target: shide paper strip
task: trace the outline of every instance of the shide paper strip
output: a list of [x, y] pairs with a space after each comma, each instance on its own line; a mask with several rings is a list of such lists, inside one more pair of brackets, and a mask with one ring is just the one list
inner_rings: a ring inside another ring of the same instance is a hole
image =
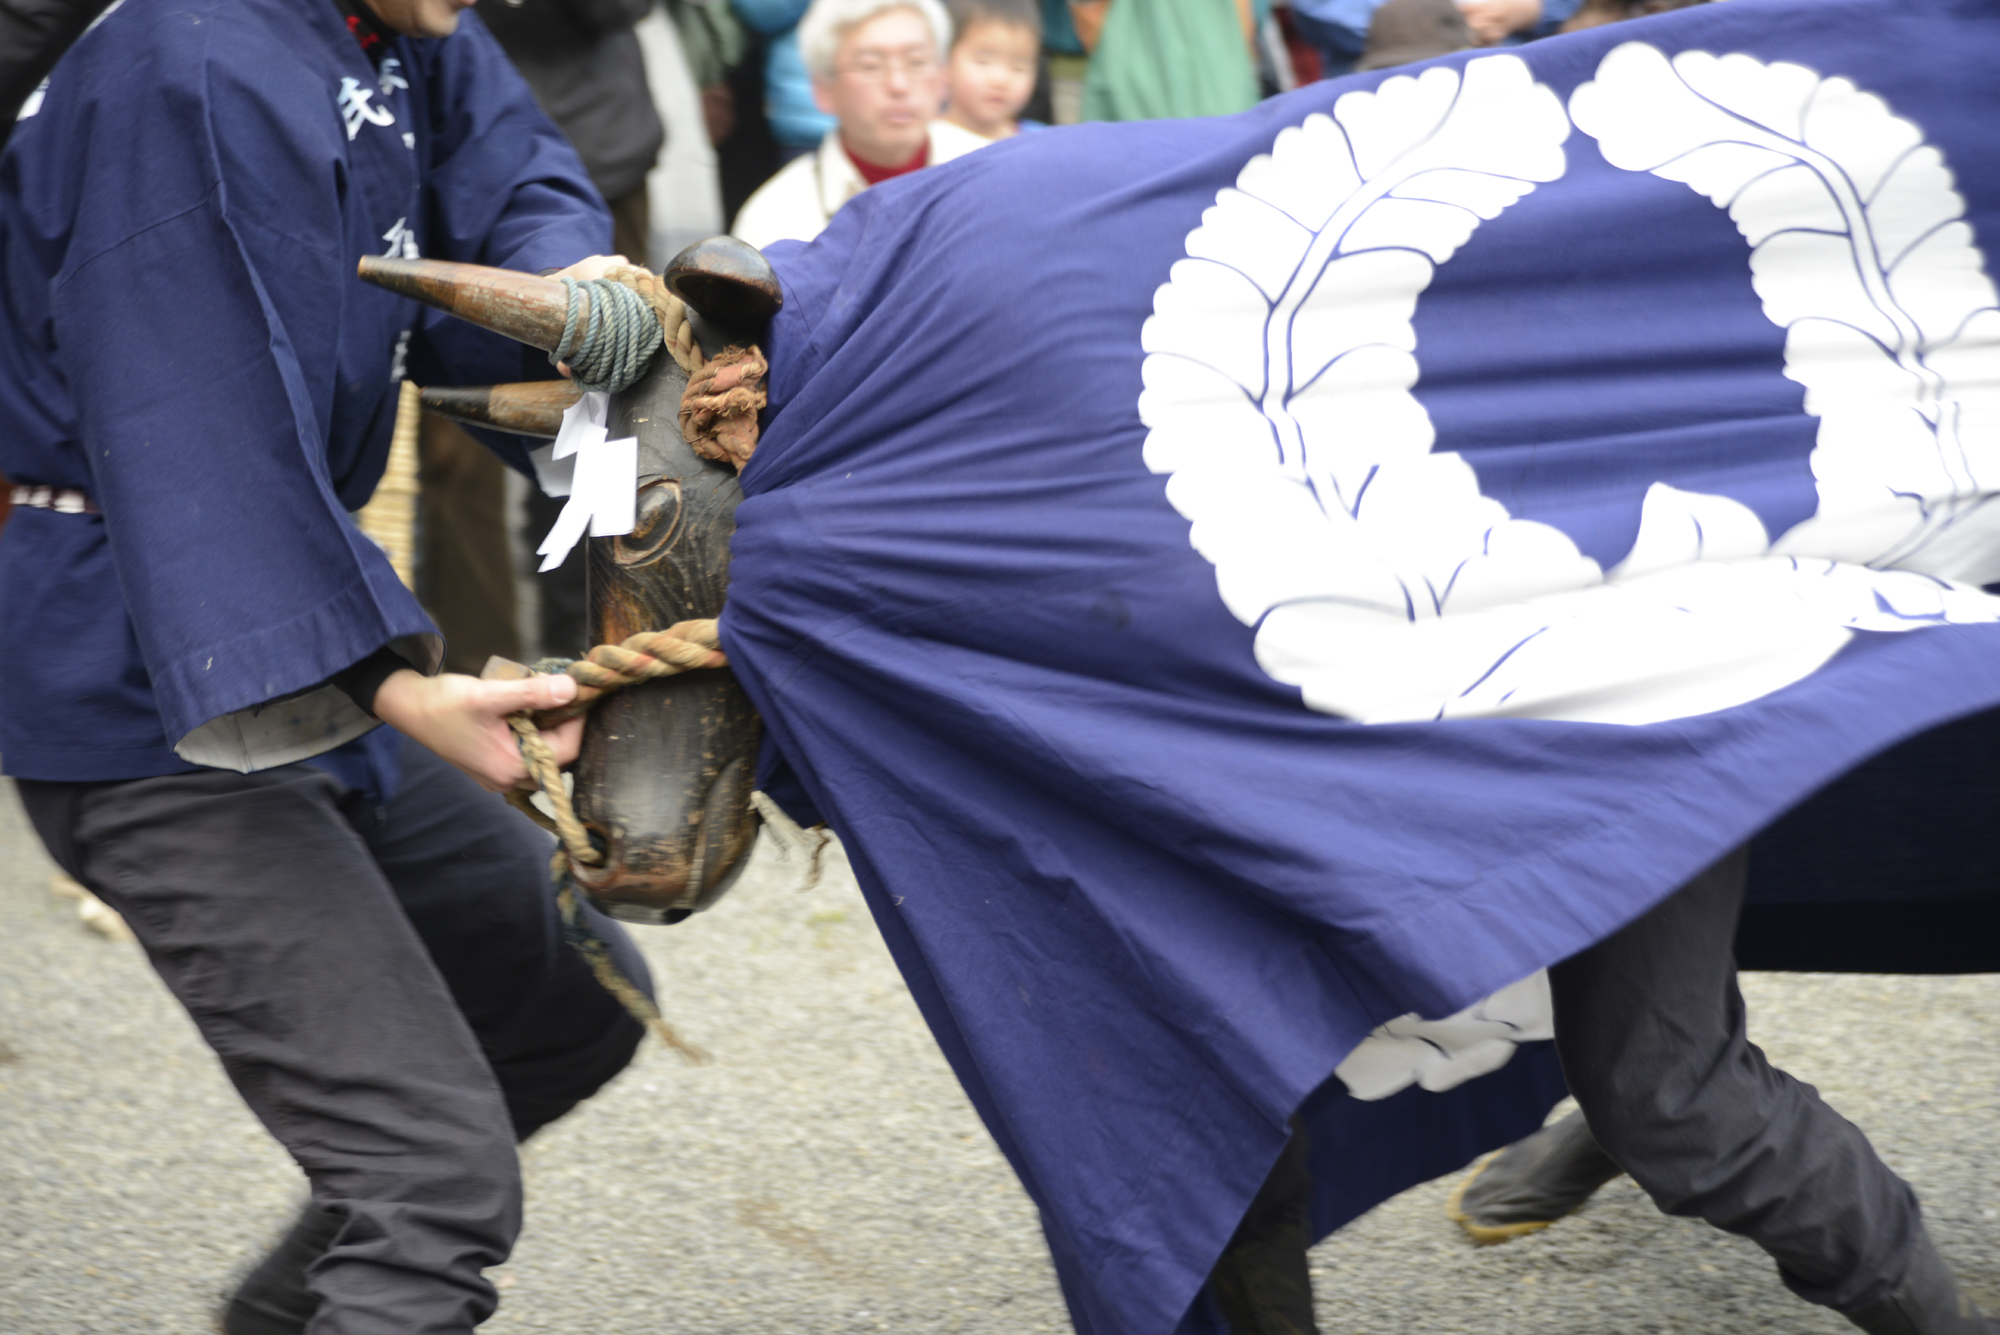
[[540, 570], [546, 572], [560, 566], [587, 529], [593, 537], [620, 536], [631, 532], [635, 524], [636, 438], [607, 440], [608, 395], [592, 392], [565, 411], [560, 432], [552, 445], [534, 453], [539, 480], [548, 495], [568, 495], [568, 502], [536, 553], [544, 557]]

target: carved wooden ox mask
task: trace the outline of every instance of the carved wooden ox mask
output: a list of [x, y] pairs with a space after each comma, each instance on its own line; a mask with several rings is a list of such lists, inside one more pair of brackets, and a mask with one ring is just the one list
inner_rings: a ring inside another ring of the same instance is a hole
[[[633, 922], [672, 923], [714, 903], [733, 883], [747, 859], [759, 822], [751, 807], [760, 722], [731, 671], [720, 668], [645, 682], [608, 695], [590, 714], [575, 772], [574, 806], [604, 858], [600, 867], [574, 866], [577, 883], [610, 915]], [[743, 496], [733, 467], [697, 457], [682, 436], [677, 417], [688, 374], [664, 352], [638, 382], [611, 397], [607, 424], [611, 437], [638, 441], [636, 525], [629, 535], [587, 539], [588, 620], [597, 644], [616, 644], [633, 634], [719, 614], [725, 601], [735, 508]], [[554, 279], [437, 261], [372, 259], [362, 261], [361, 277], [546, 351], [555, 347], [563, 332], [567, 293]], [[665, 271], [669, 285], [687, 303], [703, 353], [713, 357], [727, 344], [757, 342], [780, 300], [775, 278], [760, 254], [728, 237], [691, 246]], [[519, 433], [553, 437], [579, 391], [567, 381], [426, 391], [425, 407], [457, 419]]]

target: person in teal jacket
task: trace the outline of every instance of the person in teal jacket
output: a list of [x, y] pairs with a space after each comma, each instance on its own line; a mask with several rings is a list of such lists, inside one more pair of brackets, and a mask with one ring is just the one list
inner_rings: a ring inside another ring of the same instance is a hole
[[738, 17], [765, 38], [767, 49], [765, 76], [766, 116], [784, 162], [815, 148], [836, 123], [833, 117], [820, 110], [813, 99], [811, 80], [800, 51], [797, 28], [811, 0], [730, 0]]

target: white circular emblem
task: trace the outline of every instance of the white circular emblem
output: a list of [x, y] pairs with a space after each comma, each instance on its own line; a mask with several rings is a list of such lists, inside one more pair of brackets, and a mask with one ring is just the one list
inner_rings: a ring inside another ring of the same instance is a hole
[[[1259, 663], [1316, 708], [1370, 722], [1504, 715], [1633, 724], [1685, 717], [1750, 701], [1810, 674], [1859, 631], [2000, 619], [2000, 602], [1974, 587], [2000, 577], [2000, 313], [1943, 156], [1877, 97], [1799, 66], [1625, 44], [1610, 52], [1565, 108], [1517, 56], [1498, 55], [1391, 79], [1281, 133], [1202, 216], [1143, 330], [1145, 455], [1217, 576], [1224, 604], [1256, 633]], [[1727, 209], [1750, 244], [1752, 277], [1767, 316], [1786, 329], [1786, 369], [1821, 422], [1813, 458], [1818, 513], [1773, 542], [1756, 514], [1735, 500], [1651, 485], [1632, 552], [1607, 572], [1555, 527], [1511, 517], [1458, 454], [1433, 451], [1433, 426], [1411, 390], [1419, 373], [1411, 315], [1434, 274], [1481, 224], [1562, 173], [1571, 114], [1614, 166], [1684, 182]]]

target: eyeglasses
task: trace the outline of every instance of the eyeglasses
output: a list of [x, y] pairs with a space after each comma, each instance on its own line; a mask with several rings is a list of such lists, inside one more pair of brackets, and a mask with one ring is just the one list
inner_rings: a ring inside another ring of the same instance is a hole
[[912, 81], [923, 79], [936, 73], [940, 67], [936, 57], [927, 52], [908, 52], [899, 56], [865, 52], [838, 72], [868, 83], [883, 83], [893, 71]]

